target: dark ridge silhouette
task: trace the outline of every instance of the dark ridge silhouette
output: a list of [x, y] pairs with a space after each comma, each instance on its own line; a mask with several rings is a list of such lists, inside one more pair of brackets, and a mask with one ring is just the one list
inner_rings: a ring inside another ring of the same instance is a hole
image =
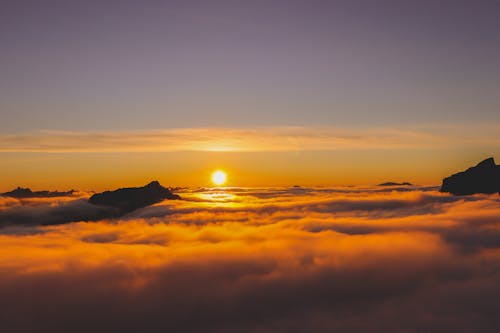
[[384, 183], [379, 184], [376, 186], [411, 186], [414, 184], [407, 182], [400, 182], [402, 183], [394, 182], [386, 182]]
[[19, 187], [11, 191], [3, 193], [2, 196], [17, 198], [41, 198], [54, 197], [69, 196], [73, 195], [75, 191], [73, 190], [68, 191], [64, 192], [54, 191], [33, 191], [29, 188]]
[[102, 193], [95, 194], [89, 198], [89, 203], [96, 205], [112, 207], [118, 209], [118, 215], [126, 214], [135, 210], [141, 208], [160, 202], [166, 199], [173, 200], [181, 199], [179, 195], [174, 194], [168, 189], [160, 185], [159, 181], [154, 181], [143, 187], [129, 188], [124, 188], [113, 191], [106, 191]]
[[440, 191], [451, 193], [455, 195], [468, 195], [480, 193], [487, 194], [500, 193], [500, 166], [495, 164], [495, 160], [491, 157], [481, 162], [474, 167], [469, 168], [465, 171], [454, 174], [451, 176], [444, 179]]

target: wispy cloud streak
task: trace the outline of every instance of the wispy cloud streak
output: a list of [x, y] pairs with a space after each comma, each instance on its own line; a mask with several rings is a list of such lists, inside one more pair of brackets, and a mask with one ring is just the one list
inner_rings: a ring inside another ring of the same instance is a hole
[[499, 126], [483, 127], [481, 131], [473, 131], [473, 135], [462, 126], [454, 127], [431, 126], [426, 128], [346, 128], [324, 127], [265, 127], [252, 129], [242, 128], [183, 128], [159, 130], [103, 132], [73, 132], [45, 131], [33, 133], [4, 134], [0, 136], [0, 152], [163, 152], [186, 151], [276, 151], [321, 150], [371, 149], [420, 148], [450, 147], [458, 144], [498, 146]]

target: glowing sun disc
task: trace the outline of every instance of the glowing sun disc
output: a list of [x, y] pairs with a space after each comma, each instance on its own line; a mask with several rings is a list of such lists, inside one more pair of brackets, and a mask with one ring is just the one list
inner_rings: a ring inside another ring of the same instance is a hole
[[216, 185], [218, 186], [222, 185], [226, 182], [227, 178], [227, 174], [224, 171], [218, 170], [214, 172], [213, 171], [211, 178], [212, 182]]

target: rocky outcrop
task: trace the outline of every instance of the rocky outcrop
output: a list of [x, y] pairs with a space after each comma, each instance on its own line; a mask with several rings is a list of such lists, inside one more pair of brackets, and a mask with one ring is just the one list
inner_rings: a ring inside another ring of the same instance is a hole
[[89, 203], [97, 205], [112, 207], [117, 209], [117, 214], [120, 215], [160, 202], [167, 199], [172, 200], [181, 199], [179, 195], [174, 194], [168, 189], [162, 186], [156, 180], [143, 187], [129, 188], [124, 188], [113, 191], [108, 191], [96, 194], [89, 198]]
[[462, 172], [457, 173], [444, 179], [440, 191], [451, 193], [455, 195], [468, 195], [480, 193], [489, 194], [496, 193], [500, 193], [500, 166], [495, 164], [494, 158], [489, 158]]
[[414, 184], [407, 182], [400, 182], [402, 183], [394, 182], [386, 182], [384, 183], [379, 184], [376, 186], [411, 186]]

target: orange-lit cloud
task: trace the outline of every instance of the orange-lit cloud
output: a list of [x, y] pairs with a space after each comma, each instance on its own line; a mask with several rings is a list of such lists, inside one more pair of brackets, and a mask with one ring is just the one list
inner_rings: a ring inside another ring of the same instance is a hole
[[[0, 286], [1, 326], [6, 331], [83, 332], [105, 330], [109, 332], [163, 331], [188, 332], [331, 332], [333, 328], [346, 332], [370, 331], [375, 327], [387, 332], [416, 332], [420, 330], [447, 332], [494, 331], [498, 326], [496, 310], [500, 304], [498, 279], [500, 275], [500, 195], [455, 197], [424, 188], [391, 190], [378, 188], [293, 188], [255, 189], [233, 188], [225, 192], [207, 191], [185, 191], [183, 201], [167, 201], [135, 212], [119, 219], [40, 226], [34, 220], [26, 227], [11, 225], [0, 229]], [[0, 221], [4, 224], [6, 214], [12, 222], [27, 210], [33, 215], [45, 211], [44, 219], [54, 218], [67, 212], [66, 206], [89, 209], [79, 197], [60, 201], [24, 202], [1, 199]]]
[[228, 151], [249, 152], [315, 150], [379, 149], [424, 148], [451, 147], [459, 145], [475, 145], [498, 146], [499, 125], [482, 125], [480, 131], [472, 131], [475, 125], [461, 126], [434, 126], [409, 128], [385, 128], [293, 127], [229, 128], [184, 128], [160, 130], [109, 132], [63, 132], [51, 131], [22, 134], [4, 134], [0, 136], [0, 152], [163, 152], [186, 151], [206, 151], [221, 152]]

